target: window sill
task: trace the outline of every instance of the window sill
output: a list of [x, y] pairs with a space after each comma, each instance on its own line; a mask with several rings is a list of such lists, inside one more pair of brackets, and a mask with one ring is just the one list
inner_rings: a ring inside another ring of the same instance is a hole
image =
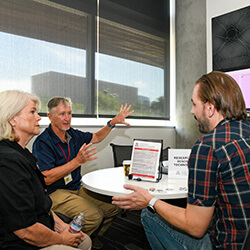
[[[175, 126], [173, 121], [159, 120], [150, 120], [132, 119], [127, 119], [127, 122], [131, 124], [131, 126], [136, 127], [173, 127]], [[71, 124], [72, 126], [85, 127], [95, 126], [96, 127], [101, 127], [107, 124], [107, 122], [111, 119], [109, 118], [79, 118], [73, 117], [72, 120]], [[41, 127], [48, 126], [50, 123], [48, 117], [42, 117], [41, 121], [39, 123]], [[124, 125], [117, 125], [117, 127], [124, 127]]]

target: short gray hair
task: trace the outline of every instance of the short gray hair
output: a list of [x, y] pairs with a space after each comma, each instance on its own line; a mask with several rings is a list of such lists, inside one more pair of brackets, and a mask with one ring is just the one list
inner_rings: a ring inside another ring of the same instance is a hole
[[40, 108], [40, 101], [38, 97], [30, 93], [18, 90], [8, 90], [0, 93], [0, 98], [1, 102], [0, 103], [0, 140], [4, 139], [8, 139], [12, 141], [17, 140], [19, 139], [16, 136], [13, 132], [11, 124], [9, 122], [11, 118], [12, 118], [19, 113], [22, 109], [28, 105], [31, 100], [36, 104], [37, 110], [41, 109]]
[[69, 97], [65, 97], [57, 96], [52, 98], [51, 98], [48, 103], [47, 105], [48, 107], [48, 111], [51, 115], [52, 113], [53, 115], [54, 109], [55, 108], [61, 103], [65, 104], [63, 105], [67, 105], [69, 104], [71, 108], [72, 104], [71, 99]]

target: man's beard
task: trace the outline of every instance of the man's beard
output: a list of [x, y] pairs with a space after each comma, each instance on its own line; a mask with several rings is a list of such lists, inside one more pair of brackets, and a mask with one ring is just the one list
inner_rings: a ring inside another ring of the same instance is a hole
[[202, 120], [204, 121], [198, 120], [196, 116], [193, 117], [198, 121], [198, 127], [200, 132], [202, 133], [206, 133], [210, 132], [209, 125], [209, 123], [207, 119]]

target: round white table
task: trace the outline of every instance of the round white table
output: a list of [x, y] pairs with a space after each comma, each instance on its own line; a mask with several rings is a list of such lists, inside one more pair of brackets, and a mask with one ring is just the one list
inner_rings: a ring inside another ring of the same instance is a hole
[[97, 170], [86, 174], [82, 177], [82, 185], [87, 189], [94, 192], [106, 195], [113, 196], [118, 196], [126, 194], [133, 192], [125, 189], [123, 187], [124, 184], [129, 184], [142, 187], [146, 189], [153, 195], [159, 199], [176, 199], [183, 198], [187, 197], [187, 178], [179, 179], [169, 179], [167, 175], [163, 174], [162, 179], [158, 182], [148, 182], [144, 181], [130, 180], [124, 175], [124, 171], [123, 167], [118, 167], [114, 168], [110, 168]]

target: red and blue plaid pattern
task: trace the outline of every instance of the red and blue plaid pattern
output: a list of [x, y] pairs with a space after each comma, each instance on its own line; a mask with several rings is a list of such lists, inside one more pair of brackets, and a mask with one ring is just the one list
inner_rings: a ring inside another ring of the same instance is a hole
[[190, 204], [207, 207], [214, 206], [215, 210], [209, 231], [211, 239], [214, 249], [241, 249], [243, 241], [248, 229], [250, 221], [250, 122], [241, 120], [239, 121], [230, 121], [226, 119], [219, 123], [215, 129], [202, 137], [197, 141], [192, 149], [189, 160], [189, 190], [188, 201]]

